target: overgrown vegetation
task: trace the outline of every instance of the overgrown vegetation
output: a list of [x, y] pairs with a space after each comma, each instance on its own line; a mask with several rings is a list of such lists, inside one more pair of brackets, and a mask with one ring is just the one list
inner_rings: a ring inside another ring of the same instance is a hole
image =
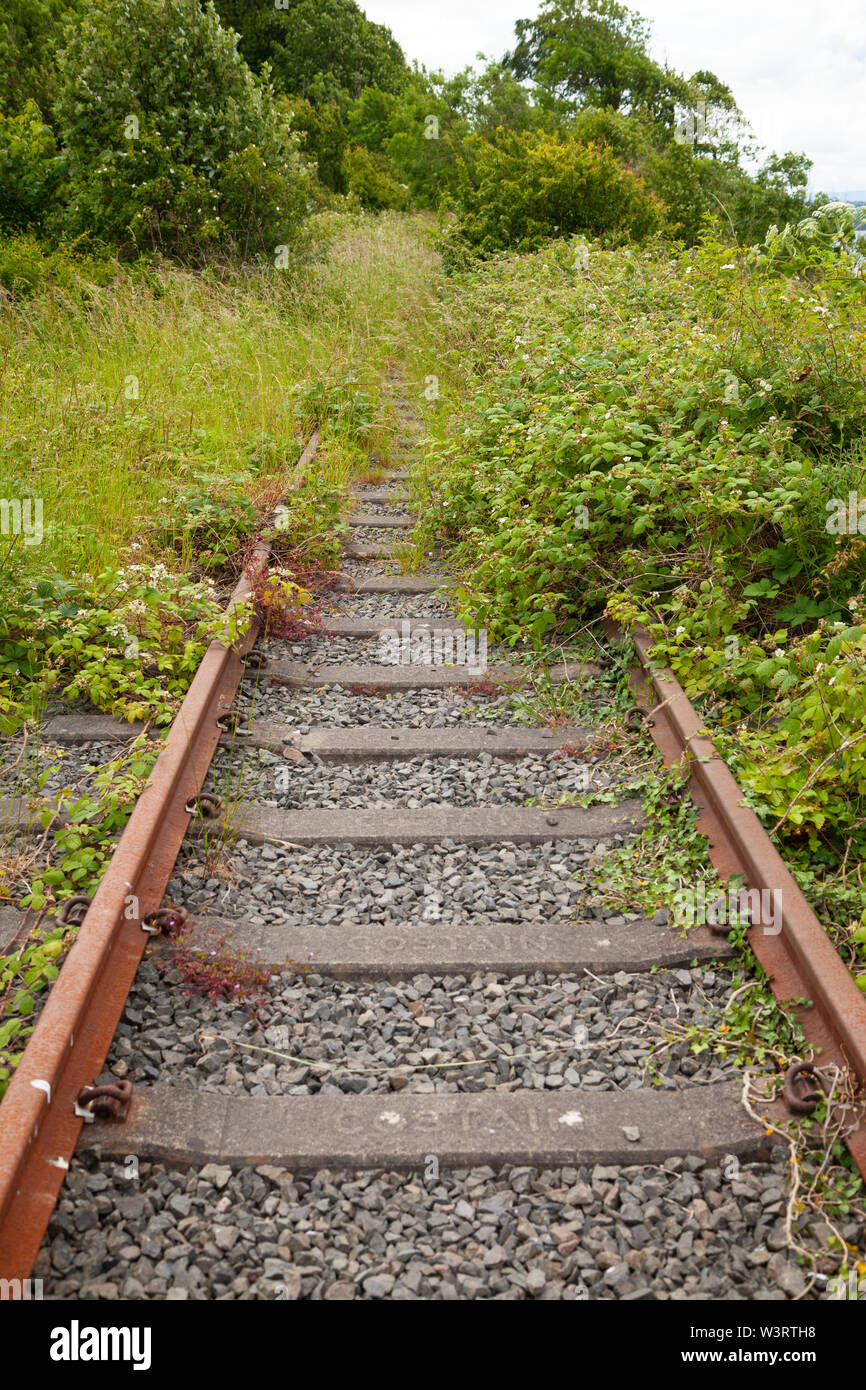
[[453, 539], [464, 574], [463, 609], [496, 638], [540, 643], [583, 626], [603, 612], [652, 633], [657, 660], [669, 665], [696, 703], [755, 809], [775, 835], [836, 936], [861, 960], [865, 895], [858, 868], [866, 849], [866, 707], [863, 694], [866, 630], [861, 624], [866, 561], [856, 500], [866, 460], [866, 285], [855, 248], [852, 209], [829, 204], [791, 230], [774, 229], [751, 250], [707, 233], [698, 247], [678, 254], [657, 242], [641, 251], [559, 240], [533, 256], [499, 258], [452, 279], [445, 311], [456, 357], [472, 371], [472, 388], [450, 401], [428, 463], [434, 515]]
[[[50, 702], [74, 702], [163, 725], [170, 720], [211, 637], [232, 641], [254, 605], [273, 633], [297, 638], [316, 617], [310, 598], [335, 560], [346, 481], [389, 447], [389, 373], [417, 386], [436, 380], [426, 472], [431, 528], [404, 548], [406, 567], [444, 530], [463, 575], [464, 615], [512, 645], [573, 645], [603, 612], [650, 630], [657, 659], [673, 668], [861, 983], [866, 984], [866, 722], [864, 718], [866, 534], [858, 500], [866, 459], [865, 286], [852, 209], [806, 195], [810, 161], [798, 152], [759, 153], [731, 89], [709, 69], [680, 75], [652, 59], [648, 24], [616, 0], [548, 0], [518, 26], [512, 52], [450, 78], [409, 64], [388, 29], [370, 22], [353, 0], [287, 0], [284, 9], [234, 0], [10, 0], [0, 29], [0, 324], [0, 733], [25, 742]], [[0, 899], [37, 914], [29, 934], [0, 960], [0, 1092], [74, 933], [47, 916], [62, 900], [94, 889], [156, 755], [150, 744], [108, 764], [86, 796], [64, 792], [37, 814], [38, 844], [2, 847]], [[653, 832], [605, 862], [606, 889], [653, 910], [709, 871], [693, 824], [664, 779], [640, 766], [635, 773], [653, 817]], [[747, 955], [737, 1002], [724, 1024], [667, 1041], [761, 1066], [790, 1060], [803, 1047], [798, 1025], [777, 1009]], [[260, 967], [218, 945], [214, 955], [181, 946], [174, 962], [187, 986], [218, 1000], [263, 990]], [[553, 725], [593, 714], [587, 688], [539, 681], [517, 708]], [[224, 600], [257, 539], [268, 534], [275, 554], [247, 609], [226, 624]], [[315, 423], [323, 435], [314, 471], [295, 476], [301, 445]], [[842, 1171], [831, 1208], [846, 1211], [853, 1179]], [[437, 246], [450, 276], [437, 311]], [[615, 716], [627, 699], [623, 684], [609, 692]], [[472, 698], [510, 693], [486, 680]]]
[[[202, 274], [164, 263], [121, 275], [100, 289], [81, 275], [73, 292], [41, 291], [0, 324], [5, 369], [0, 386], [0, 458], [6, 499], [40, 498], [43, 535], [38, 545], [22, 533], [0, 535], [0, 731], [10, 732], [52, 698], [85, 699], [100, 709], [135, 718], [169, 721], [210, 638], [226, 634], [221, 609], [246, 547], [273, 522], [274, 509], [294, 482], [279, 522], [278, 546], [302, 558], [334, 561], [335, 521], [347, 478], [384, 434], [389, 406], [380, 387], [386, 364], [408, 361], [407, 307], [431, 294], [433, 257], [412, 227], [393, 217], [373, 223], [343, 213], [327, 222], [328, 254], [299, 275], [221, 267]], [[293, 479], [303, 436], [318, 420], [324, 433], [315, 469], [305, 480]]]

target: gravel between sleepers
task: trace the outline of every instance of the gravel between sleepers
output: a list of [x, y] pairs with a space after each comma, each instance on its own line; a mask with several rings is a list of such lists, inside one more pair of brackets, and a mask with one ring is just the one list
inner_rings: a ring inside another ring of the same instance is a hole
[[[436, 846], [397, 846], [370, 848], [348, 845], [297, 849], [239, 841], [222, 857], [219, 874], [214, 874], [203, 860], [203, 851], [192, 843], [185, 844], [165, 896], [192, 914], [241, 918], [254, 924], [283, 922], [326, 929], [330, 922], [369, 922], [371, 927], [413, 920], [486, 923], [580, 918], [584, 903], [588, 913], [594, 875], [590, 862], [625, 840], [613, 835], [606, 840], [548, 841], [541, 845], [459, 846], [447, 840]], [[613, 926], [627, 919], [614, 913], [607, 918]]]
[[[143, 1162], [132, 1179], [129, 1167], [88, 1155], [73, 1162], [33, 1273], [44, 1280], [44, 1296], [57, 1299], [192, 1300], [597, 1300], [809, 1300], [825, 1296], [826, 1274], [808, 1291], [806, 1274], [786, 1247], [784, 1227], [787, 1150], [770, 1163], [712, 1165], [697, 1156], [641, 1167], [465, 1169], [437, 1174], [434, 1154], [423, 1170], [415, 1173], [321, 1171], [308, 1178], [267, 1166], [232, 1171], [215, 1163], [186, 1171]], [[818, 1252], [827, 1241], [827, 1225], [805, 1215], [798, 1219], [799, 1233]], [[862, 1229], [850, 1219], [842, 1233], [853, 1245], [862, 1241]]]
[[385, 694], [353, 693], [353, 686], [323, 686], [318, 689], [295, 689], [269, 681], [266, 671], [256, 679], [244, 682], [237, 696], [237, 706], [254, 720], [279, 722], [307, 733], [313, 728], [346, 728], [368, 724], [387, 728], [442, 728], [468, 725], [525, 726], [530, 722], [519, 706], [519, 698], [506, 693], [490, 697], [454, 688], [439, 690], [423, 689]]
[[[347, 514], [350, 518], [359, 514], [382, 516], [407, 517], [411, 520], [411, 516], [405, 504], [401, 505], [399, 499], [392, 503], [373, 503], [367, 502], [362, 499], [356, 499], [356, 503]], [[392, 536], [403, 528], [381, 528]], [[369, 528], [352, 528], [352, 534], [364, 534]], [[367, 490], [374, 494], [384, 490], [380, 487], [371, 487]]]
[[[348, 539], [352, 545], [362, 549], [365, 545], [384, 544], [396, 548], [409, 542], [413, 530], [400, 528], [371, 526], [351, 527], [348, 532]], [[403, 515], [402, 511], [397, 514]]]
[[[67, 793], [67, 805], [83, 794], [99, 795], [93, 778], [109, 763], [121, 757], [128, 749], [128, 744], [133, 736], [130, 732], [128, 741], [122, 738], [71, 745], [56, 745], [50, 742], [32, 743], [22, 759], [10, 774], [17, 755], [12, 749], [4, 749], [0, 769], [0, 778], [4, 796], [34, 797], [39, 800], [50, 800], [59, 790]], [[47, 772], [47, 777], [42, 786], [37, 785], [39, 776]], [[155, 741], [160, 739], [162, 733], [156, 730]]]
[[394, 616], [428, 619], [434, 617], [453, 618], [453, 607], [444, 596], [437, 593], [404, 594], [400, 593], [366, 593], [362, 592], [332, 595], [317, 604], [326, 625], [328, 616], [335, 616], [376, 619]]
[[[720, 1061], [708, 1051], [693, 1057], [686, 1031], [721, 1016], [730, 993], [730, 975], [724, 968], [571, 978], [541, 973], [511, 977], [490, 972], [444, 977], [423, 974], [401, 982], [344, 982], [306, 972], [270, 976], [253, 1020], [247, 1007], [184, 992], [184, 976], [168, 955], [140, 967], [105, 1068], [134, 1082], [156, 1081], [239, 1095], [385, 1094], [397, 1090], [444, 1093], [518, 1090], [609, 1091], [639, 1087], [666, 1088], [723, 1080], [737, 1074], [734, 1060]], [[672, 1049], [666, 1040], [673, 1029], [677, 1040]]]
[[[289, 641], [274, 637], [268, 638], [260, 648], [270, 661], [300, 661], [304, 663], [398, 665], [403, 661], [402, 634], [397, 624], [380, 635], [361, 638], [321, 633], [311, 634], [301, 642]], [[509, 664], [517, 675], [520, 669], [513, 653], [506, 648], [487, 643], [480, 633], [470, 630], [467, 636], [461, 634], [455, 638], [448, 629], [437, 635], [434, 627], [428, 645], [421, 648], [419, 638], [408, 654], [423, 657], [424, 666], [452, 666], [457, 680], [461, 677], [466, 655], [484, 672], [483, 663], [505, 662]], [[415, 665], [414, 661], [402, 664]]]
[[391, 807], [418, 808], [431, 805], [468, 806], [556, 806], [593, 792], [607, 792], [617, 784], [615, 778], [574, 758], [553, 753], [508, 761], [483, 752], [475, 758], [419, 758], [403, 761], [387, 760], [354, 764], [329, 764], [313, 756], [291, 763], [266, 750], [246, 749], [240, 739], [232, 748], [218, 751], [206, 780], [206, 788], [231, 801], [250, 800], [287, 809]]

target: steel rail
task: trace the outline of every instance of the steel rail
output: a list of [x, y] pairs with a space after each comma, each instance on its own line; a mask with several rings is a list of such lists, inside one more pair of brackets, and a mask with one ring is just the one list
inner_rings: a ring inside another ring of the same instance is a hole
[[[650, 732], [668, 767], [688, 759], [689, 793], [700, 811], [697, 827], [709, 840], [709, 856], [721, 879], [743, 874], [748, 889], [779, 894], [775, 901], [781, 907], [781, 931], [774, 915], [753, 917], [748, 936], [750, 947], [769, 978], [773, 993], [781, 1003], [806, 998], [813, 1007], [794, 1006], [807, 1038], [818, 1054], [816, 1066], [830, 1062], [850, 1069], [866, 1089], [866, 1000], [754, 811], [744, 803], [744, 795], [676, 678], [651, 660], [652, 638], [641, 629], [631, 634], [640, 664], [632, 674], [631, 686], [651, 717]], [[866, 1178], [866, 1124], [862, 1123], [846, 1137], [847, 1146], [862, 1175]], [[606, 622], [608, 634], [622, 637], [622, 628]]]
[[[100, 1074], [148, 939], [141, 921], [159, 907], [193, 813], [186, 808], [198, 796], [223, 730], [217, 721], [231, 707], [243, 673], [243, 658], [256, 640], [258, 626], [255, 619], [234, 649], [216, 640], [209, 645], [143, 791], [122, 834], [0, 1105], [0, 1279], [27, 1279], [49, 1220], [85, 1118], [76, 1104], [81, 1090]], [[227, 606], [226, 617], [248, 598], [270, 552], [265, 544], [257, 547]], [[296, 482], [314, 455], [320, 435], [314, 431], [292, 477]]]

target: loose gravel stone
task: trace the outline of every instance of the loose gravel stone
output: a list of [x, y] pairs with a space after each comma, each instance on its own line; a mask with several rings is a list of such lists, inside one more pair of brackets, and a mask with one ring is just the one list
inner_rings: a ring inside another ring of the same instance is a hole
[[361, 593], [348, 592], [331, 596], [318, 605], [324, 624], [328, 616], [371, 619], [387, 618], [392, 616], [428, 619], [434, 617], [453, 617], [453, 609], [446, 596], [435, 593], [408, 594], [396, 593]]
[[[722, 1010], [730, 993], [730, 975], [719, 969], [709, 990], [699, 969], [684, 984], [671, 972], [571, 979], [541, 973], [511, 977], [489, 972], [443, 978], [421, 975], [402, 982], [349, 983], [311, 974], [273, 976], [253, 1018], [233, 1001], [215, 1003], [183, 992], [184, 972], [147, 963], [140, 969], [106, 1067], [111, 1071], [116, 1056], [129, 1080], [152, 1080], [241, 1095], [386, 1094], [398, 1084], [413, 1092], [457, 1093], [487, 1090], [626, 1090], [641, 1086], [670, 1087], [724, 1080], [737, 1072], [732, 1060], [720, 1063], [708, 1050], [698, 1062], [683, 1045], [671, 1051], [665, 1044], [672, 1027], [681, 1032]], [[640, 1134], [625, 1127], [626, 1139], [637, 1140]]]
[[609, 792], [615, 785], [614, 777], [573, 757], [554, 753], [509, 760], [482, 753], [476, 758], [419, 758], [403, 761], [387, 760], [354, 764], [328, 764], [314, 755], [291, 763], [268, 751], [243, 748], [242, 741], [233, 748], [218, 752], [205, 785], [228, 800], [248, 799], [283, 808], [354, 808], [394, 806], [413, 809], [435, 805], [472, 806], [555, 806], [573, 803], [589, 792]]
[[[772, 1163], [737, 1166], [733, 1180], [698, 1155], [655, 1165], [614, 1168], [479, 1168], [438, 1173], [435, 1154], [418, 1173], [321, 1171], [306, 1177], [273, 1167], [239, 1169], [218, 1192], [207, 1168], [182, 1171], [144, 1162], [132, 1183], [121, 1165], [101, 1163], [91, 1154], [74, 1161], [33, 1273], [44, 1280], [44, 1296], [59, 1299], [416, 1301], [465, 1300], [669, 1300], [810, 1301], [826, 1297], [826, 1271], [809, 1288], [785, 1243], [784, 1212], [772, 1198], [786, 1183], [787, 1150]], [[99, 1229], [75, 1236], [75, 1214], [93, 1205], [92, 1177], [108, 1177]], [[850, 1220], [844, 1237], [856, 1245], [864, 1236], [859, 1224]], [[178, 1194], [189, 1199], [189, 1214], [181, 1218], [171, 1205]], [[804, 1216], [797, 1235], [808, 1240], [814, 1219]]]
[[[396, 618], [395, 624], [382, 635], [362, 638], [314, 632], [302, 641], [288, 641], [277, 638], [268, 638], [262, 648], [268, 659], [279, 661], [302, 661], [312, 665], [354, 663], [394, 666], [418, 664], [403, 660], [402, 648], [397, 644], [402, 631]], [[423, 648], [423, 665], [436, 667], [447, 666], [459, 671], [461, 667], [475, 664], [484, 675], [485, 666], [497, 662], [508, 663], [518, 674], [519, 666], [510, 650], [482, 642], [482, 634], [470, 631], [468, 637], [450, 641], [451, 629], [444, 628], [437, 633], [434, 626], [428, 647]]]
[[350, 528], [347, 538], [350, 544], [362, 550], [367, 545], [374, 545], [385, 544], [395, 549], [410, 542], [412, 532], [401, 528], [368, 526]]
[[22, 758], [18, 759], [23, 746], [19, 737], [0, 740], [0, 781], [4, 796], [33, 797], [46, 801], [52, 799], [59, 791], [65, 791], [70, 801], [87, 794], [96, 797], [100, 795], [94, 779], [111, 762], [119, 758], [128, 746], [126, 741], [119, 739], [97, 741], [74, 745], [57, 745], [47, 741], [39, 742], [32, 739]]
[[270, 683], [265, 672], [259, 680], [244, 682], [235, 705], [251, 719], [284, 724], [304, 734], [315, 728], [348, 728], [367, 725], [392, 728], [445, 728], [460, 725], [494, 726], [526, 725], [533, 721], [516, 696], [509, 694], [486, 695], [453, 689], [439, 690], [416, 690], [386, 694], [361, 693], [356, 688], [336, 685], [313, 690], [296, 690]]
[[[363, 501], [353, 507], [348, 515], [352, 516], [360, 513], [390, 517], [411, 518], [411, 514], [407, 510], [405, 505], [400, 503], [399, 496], [395, 493], [395, 501], [386, 503]], [[358, 490], [367, 493], [374, 494], [382, 492], [383, 488], [378, 485], [369, 485], [364, 489]], [[354, 528], [360, 535], [368, 528]], [[401, 528], [390, 528], [392, 534]]]
[[185, 845], [166, 894], [169, 900], [197, 915], [205, 913], [263, 923], [309, 924], [319, 932], [331, 922], [369, 922], [372, 927], [419, 919], [452, 923], [474, 920], [480, 925], [493, 922], [545, 920], [581, 916], [594, 876], [592, 861], [626, 840], [615, 835], [606, 840], [548, 841], [540, 845], [464, 846], [447, 840], [438, 845], [361, 847], [350, 844], [303, 849], [238, 841], [221, 861], [216, 875], [196, 844]]

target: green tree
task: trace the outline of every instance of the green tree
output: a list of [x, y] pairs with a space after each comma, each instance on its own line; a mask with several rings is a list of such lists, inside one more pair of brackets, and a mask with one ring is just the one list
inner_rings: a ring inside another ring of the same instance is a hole
[[284, 10], [278, 10], [272, 0], [213, 0], [223, 27], [233, 29], [239, 37], [239, 50], [249, 65], [258, 72], [269, 59], [274, 45], [282, 41], [285, 26], [286, 14]]
[[490, 140], [500, 128], [517, 131], [545, 129], [551, 132], [557, 128], [557, 118], [551, 108], [535, 104], [529, 91], [503, 63], [488, 62], [480, 72], [468, 69], [443, 84], [442, 97], [468, 129]]
[[274, 245], [291, 243], [306, 212], [309, 180], [286, 116], [277, 105], [269, 85], [254, 76], [236, 49], [236, 37], [222, 28], [211, 3], [202, 9], [196, 0], [92, 0], [86, 17], [73, 29], [59, 58], [59, 92], [55, 107], [57, 129], [68, 163], [72, 191], [64, 219], [67, 230], [133, 247], [159, 247], [181, 255], [198, 254], [207, 243], [225, 243], [272, 252]]
[[649, 25], [640, 15], [614, 0], [547, 0], [536, 19], [516, 21], [517, 45], [503, 60], [519, 80], [531, 78], [556, 97], [614, 110], [643, 107], [652, 110], [688, 99], [689, 91], [686, 81], [656, 63], [648, 54]]
[[455, 108], [453, 88], [438, 74], [431, 76], [422, 71], [413, 71], [398, 94], [386, 93], [376, 88], [367, 88], [349, 110], [348, 125], [352, 140], [375, 154], [383, 154], [389, 163], [392, 177], [398, 185], [404, 186], [412, 204], [435, 208], [443, 192], [457, 188], [457, 154], [468, 127]]
[[280, 10], [262, 0], [215, 0], [222, 22], [239, 33], [241, 52], [256, 71], [269, 62], [276, 90], [312, 99], [311, 88], [318, 77], [331, 74], [337, 86], [356, 98], [364, 87], [375, 85], [385, 90], [398, 90], [407, 69], [402, 51], [388, 28], [371, 22], [353, 0], [286, 0]]
[[61, 173], [54, 135], [42, 119], [35, 102], [29, 101], [18, 114], [10, 116], [0, 113], [0, 227], [18, 230], [39, 229], [56, 193]]
[[64, 19], [82, 8], [81, 0], [4, 0], [0, 21], [0, 71], [3, 80], [0, 86], [0, 112], [17, 113], [30, 100], [34, 101], [44, 115], [48, 112], [56, 91], [55, 49], [61, 37]]
[[405, 69], [403, 53], [390, 31], [369, 21], [353, 0], [298, 0], [287, 13], [281, 42], [274, 45], [270, 56], [275, 84], [285, 92], [306, 96], [314, 79], [321, 74], [330, 74], [339, 86], [353, 97], [359, 96], [364, 87], [374, 85], [386, 90], [397, 90], [401, 84]]
[[[333, 192], [341, 195], [347, 191], [345, 160], [349, 147], [349, 138], [344, 113], [347, 103], [340, 100], [325, 100], [320, 96], [318, 101], [300, 97], [282, 97], [290, 114], [291, 127], [301, 136], [301, 148], [305, 157], [315, 163], [320, 181]], [[313, 98], [318, 95], [313, 87]]]
[[699, 160], [701, 182], [706, 198], [709, 212], [723, 221], [742, 244], [762, 240], [772, 224], [796, 223], [806, 216], [811, 205], [807, 192], [808, 177], [812, 162], [803, 154], [788, 153], [781, 156], [774, 154], [767, 157], [754, 176], [743, 170], [735, 160], [714, 161], [706, 158]]

